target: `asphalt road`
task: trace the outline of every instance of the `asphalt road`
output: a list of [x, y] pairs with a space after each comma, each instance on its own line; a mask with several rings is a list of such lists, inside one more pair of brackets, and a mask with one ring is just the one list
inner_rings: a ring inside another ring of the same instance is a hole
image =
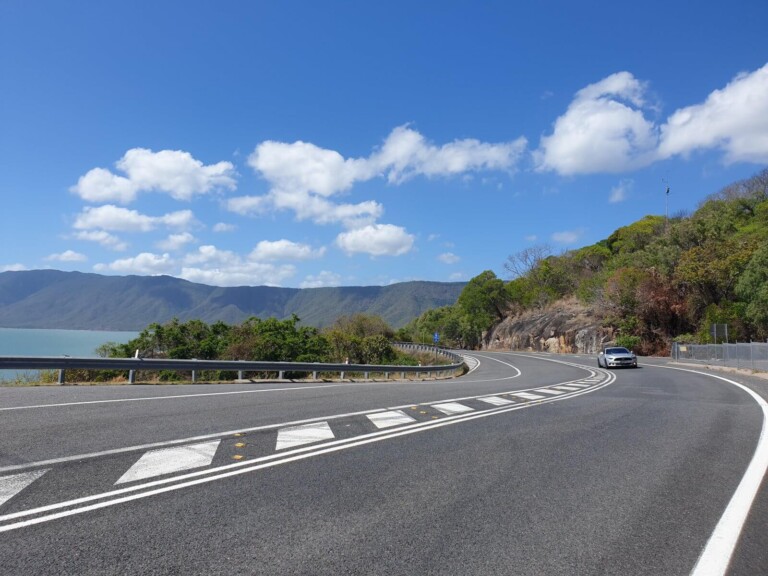
[[743, 500], [743, 480], [753, 470], [764, 418], [761, 406], [744, 388], [706, 374], [674, 369], [664, 361], [645, 360], [639, 370], [599, 371], [593, 358], [477, 352], [480, 365], [469, 375], [450, 381], [107, 387], [0, 388], [0, 574], [80, 574], [690, 574], [718, 526], [736, 543], [728, 574], [768, 574], [768, 487], [745, 504], [749, 514], [743, 527], [724, 511]]

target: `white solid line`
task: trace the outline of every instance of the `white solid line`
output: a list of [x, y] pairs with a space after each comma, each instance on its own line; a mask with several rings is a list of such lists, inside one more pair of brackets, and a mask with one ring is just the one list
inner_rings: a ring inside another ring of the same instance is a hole
[[[417, 423], [396, 430], [376, 432], [359, 437], [335, 441], [318, 447], [299, 448], [290, 452], [227, 465], [212, 470], [193, 472], [180, 477], [152, 481], [142, 485], [124, 488], [110, 492], [86, 497], [1, 516], [0, 522], [71, 507], [123, 494], [129, 494], [123, 497], [33, 518], [0, 527], [0, 533], [112, 506], [119, 504], [222, 479], [345, 449], [467, 421], [533, 407], [542, 404], [556, 402], [591, 393], [609, 385], [614, 381], [616, 377], [607, 379], [603, 385], [563, 397], [549, 398], [538, 404], [524, 404], [469, 414], [450, 416], [442, 420]], [[169, 483], [173, 485], [134, 494], [128, 493]], [[181, 480], [187, 480], [182, 483], [176, 483]]]
[[535, 389], [534, 392], [537, 393], [542, 393], [552, 395], [559, 395], [565, 393], [561, 391], [545, 388], [543, 389]]
[[0, 506], [6, 502], [44, 474], [47, 469], [23, 473], [0, 477]]
[[415, 419], [399, 410], [395, 410], [366, 415], [368, 418], [378, 429], [381, 429], [415, 422]]
[[544, 398], [544, 396], [523, 392], [517, 392], [519, 393], [514, 393], [511, 395], [515, 396], [528, 400], [536, 400]]
[[336, 438], [335, 437], [328, 423], [324, 421], [298, 426], [279, 429], [277, 437], [276, 450], [281, 450], [289, 448], [293, 448], [307, 444]]
[[156, 476], [198, 468], [210, 465], [220, 443], [220, 439], [215, 441], [190, 445], [160, 449], [147, 452], [128, 470], [116, 481], [115, 485], [154, 477]]
[[436, 409], [445, 414], [450, 416], [451, 415], [474, 411], [474, 409], [465, 405], [455, 402], [446, 402], [448, 403], [432, 404], [431, 406]]
[[113, 403], [135, 402], [160, 400], [179, 399], [196, 398], [214, 396], [220, 396], [274, 392], [292, 391], [299, 390], [308, 390], [320, 388], [328, 388], [342, 386], [347, 384], [328, 384], [326, 385], [320, 385], [296, 387], [286, 387], [266, 389], [234, 391], [163, 396], [130, 398], [123, 398], [61, 403], [20, 406], [0, 408], [0, 411], [9, 411], [31, 409], [64, 407]]
[[512, 404], [514, 403], [514, 401], [498, 397], [499, 396], [491, 396], [487, 397], [483, 397], [478, 399], [478, 400], [497, 406]]
[[719, 379], [736, 386], [747, 392], [759, 405], [764, 415], [759, 439], [752, 458], [739, 484], [701, 554], [690, 576], [723, 576], [726, 572], [753, 503], [768, 468], [768, 403], [756, 393], [744, 385], [723, 377], [693, 370], [661, 366], [652, 366], [658, 368], [673, 369], [708, 376]]

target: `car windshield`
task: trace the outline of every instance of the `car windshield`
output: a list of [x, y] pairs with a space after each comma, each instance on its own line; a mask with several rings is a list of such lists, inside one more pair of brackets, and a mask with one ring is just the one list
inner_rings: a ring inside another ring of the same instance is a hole
[[618, 347], [614, 348], [610, 348], [606, 349], [606, 354], [628, 354], [630, 353], [628, 349], [621, 347]]

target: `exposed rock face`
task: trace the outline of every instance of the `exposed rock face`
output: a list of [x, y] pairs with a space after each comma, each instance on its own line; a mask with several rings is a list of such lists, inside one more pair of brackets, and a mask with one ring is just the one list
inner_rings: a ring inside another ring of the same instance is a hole
[[504, 349], [539, 351], [558, 353], [572, 353], [595, 354], [605, 345], [611, 342], [614, 337], [613, 328], [601, 326], [601, 319], [592, 308], [587, 307], [575, 300], [566, 300], [557, 303], [546, 309], [526, 312], [504, 320], [486, 334], [484, 348], [489, 350]]

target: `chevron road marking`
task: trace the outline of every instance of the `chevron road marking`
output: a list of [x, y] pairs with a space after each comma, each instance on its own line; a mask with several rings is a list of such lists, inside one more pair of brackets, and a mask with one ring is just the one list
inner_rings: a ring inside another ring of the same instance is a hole
[[210, 465], [221, 440], [177, 447], [166, 448], [147, 452], [127, 471], [120, 478], [115, 485], [150, 478], [161, 475], [198, 468]]
[[511, 395], [528, 400], [536, 400], [541, 399], [546, 397], [530, 393], [524, 392], [518, 392]]
[[540, 393], [547, 394], [555, 396], [565, 393], [565, 392], [547, 388], [543, 388], [545, 389], [537, 389], [533, 391], [536, 393]]
[[570, 391], [574, 391], [580, 389], [580, 387], [564, 386], [553, 386], [552, 388], [557, 390]]
[[497, 406], [512, 404], [514, 403], [514, 401], [498, 397], [499, 396], [490, 396], [488, 397], [479, 398], [478, 400]]
[[434, 404], [430, 405], [434, 408], [447, 415], [451, 415], [474, 411], [474, 409], [462, 404], [455, 402], [446, 402], [448, 403]]
[[415, 422], [416, 420], [410, 416], [399, 410], [389, 411], [366, 415], [367, 417], [377, 428], [381, 429]]
[[0, 477], [0, 506], [14, 496], [40, 477], [48, 470], [46, 469]]
[[[348, 438], [335, 439], [327, 421], [300, 426], [278, 428], [278, 442], [274, 453], [231, 464], [189, 471], [183, 474], [169, 477], [152, 479], [100, 493], [0, 515], [0, 533], [121, 504], [230, 477], [371, 443], [487, 417], [569, 399], [591, 393], [609, 385], [615, 381], [613, 374], [607, 374], [607, 379], [599, 385], [556, 397], [544, 397], [518, 392], [541, 402], [514, 403], [510, 406], [500, 406], [478, 411], [452, 401], [445, 401], [440, 404], [459, 404], [464, 412], [446, 416], [440, 419], [417, 422]], [[321, 440], [331, 440], [318, 445], [307, 445]], [[299, 446], [292, 449], [284, 450], [290, 446]], [[423, 405], [436, 407], [435, 403]], [[36, 471], [40, 476], [45, 471]], [[368, 415], [376, 413], [371, 410]]]
[[298, 447], [307, 444], [336, 438], [327, 421], [323, 421], [304, 425], [279, 429], [277, 439], [276, 450], [281, 450]]

